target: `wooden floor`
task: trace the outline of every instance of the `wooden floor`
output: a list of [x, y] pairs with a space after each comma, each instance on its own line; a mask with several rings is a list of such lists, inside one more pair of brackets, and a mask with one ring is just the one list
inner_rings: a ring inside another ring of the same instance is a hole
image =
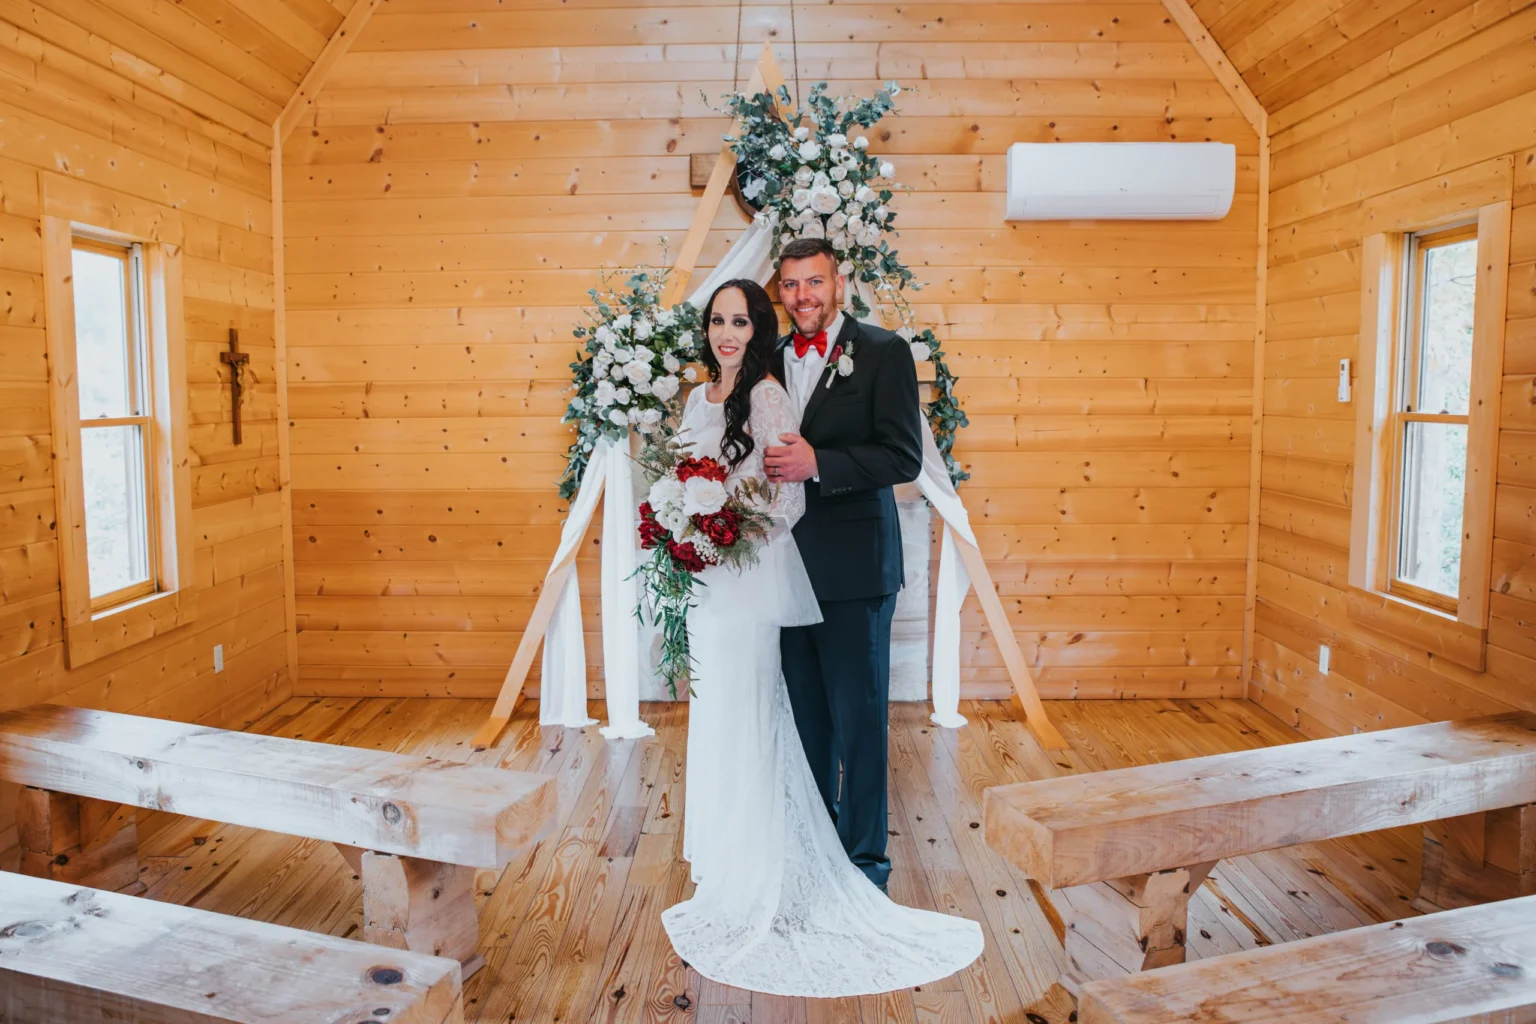
[[[892, 705], [891, 896], [903, 903], [962, 914], [984, 923], [987, 952], [965, 973], [919, 990], [849, 1000], [802, 1000], [757, 996], [706, 982], [677, 959], [664, 936], [658, 914], [692, 889], [679, 854], [687, 705], [647, 705], [642, 712], [658, 731], [652, 740], [606, 742], [595, 730], [540, 729], [535, 706], [526, 705], [495, 750], [473, 755], [467, 741], [490, 707], [487, 700], [294, 699], [259, 722], [258, 732], [485, 763], [554, 774], [561, 785], [561, 822], [554, 835], [513, 862], [500, 880], [482, 872], [482, 950], [489, 963], [466, 987], [467, 1020], [485, 1022], [637, 1021], [723, 1022], [1066, 1022], [1073, 1007], [1054, 981], [1062, 965], [1061, 922], [1037, 889], [986, 848], [980, 826], [981, 792], [991, 785], [1294, 741], [1296, 734], [1253, 704], [1235, 700], [1052, 703], [1050, 709], [1073, 749], [1049, 757], [1001, 702], [967, 703], [968, 728], [953, 731], [931, 727], [923, 704]], [[1190, 946], [1200, 956], [1405, 916], [1418, 868], [1417, 831], [1378, 834], [1222, 863], [1192, 903]], [[326, 844], [155, 813], [140, 825], [150, 897], [346, 936], [360, 931], [360, 887], [340, 856]]]

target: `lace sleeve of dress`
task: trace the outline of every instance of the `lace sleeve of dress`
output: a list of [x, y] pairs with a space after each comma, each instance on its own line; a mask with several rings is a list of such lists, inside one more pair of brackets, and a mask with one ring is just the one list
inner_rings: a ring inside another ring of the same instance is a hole
[[[748, 459], [751, 474], [765, 479], [763, 453], [766, 447], [779, 445], [780, 434], [798, 432], [799, 424], [792, 402], [783, 387], [771, 379], [766, 379], [753, 388], [749, 428], [755, 445]], [[804, 484], [796, 482], [779, 484], [773, 487], [773, 497], [767, 510], [785, 529], [792, 528], [805, 512]]]

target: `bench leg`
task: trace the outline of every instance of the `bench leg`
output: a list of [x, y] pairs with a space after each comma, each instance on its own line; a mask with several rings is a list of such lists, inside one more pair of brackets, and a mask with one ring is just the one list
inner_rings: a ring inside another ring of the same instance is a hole
[[467, 979], [485, 963], [478, 953], [479, 925], [473, 897], [475, 868], [371, 851], [362, 851], [359, 872], [363, 884], [364, 940], [375, 944], [457, 959], [463, 964], [463, 980]]
[[1423, 863], [1419, 890], [1413, 905], [1422, 911], [1432, 912], [1536, 894], [1536, 803], [1522, 806], [1475, 814], [1428, 823], [1423, 826]]
[[111, 891], [126, 891], [136, 895], [145, 889], [139, 878], [135, 808], [22, 785], [20, 789], [17, 818], [21, 873]]
[[1121, 976], [1184, 962], [1188, 902], [1216, 864], [1209, 862], [1188, 867], [1056, 890], [1065, 909], [1067, 970], [1060, 979], [1063, 986], [1076, 998], [1081, 985], [1088, 981]]

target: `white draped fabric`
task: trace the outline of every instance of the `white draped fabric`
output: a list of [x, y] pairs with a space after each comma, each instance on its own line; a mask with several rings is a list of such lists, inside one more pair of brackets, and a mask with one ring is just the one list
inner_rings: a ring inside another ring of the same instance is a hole
[[[581, 541], [603, 487], [614, 499], [605, 503], [602, 539], [602, 585], [603, 647], [609, 724], [601, 730], [609, 738], [649, 736], [653, 731], [639, 718], [640, 626], [633, 614], [639, 594], [633, 574], [639, 559], [637, 508], [631, 499], [632, 473], [627, 446], [603, 439], [594, 452], [565, 525], [554, 564], [558, 566], [567, 552]], [[972, 583], [954, 545], [955, 536], [975, 544], [966, 509], [955, 489], [925, 417], [924, 461], [917, 485], [943, 521], [931, 667], [934, 724], [957, 729], [967, 722], [959, 713], [960, 611]], [[541, 724], [587, 726], [584, 639], [576, 574], [569, 575], [545, 639], [541, 688]], [[759, 214], [717, 266], [699, 284], [687, 301], [700, 309], [721, 282], [745, 278], [766, 284], [773, 274], [771, 252], [775, 225]], [[878, 324], [878, 306], [868, 283], [858, 282], [856, 286]]]

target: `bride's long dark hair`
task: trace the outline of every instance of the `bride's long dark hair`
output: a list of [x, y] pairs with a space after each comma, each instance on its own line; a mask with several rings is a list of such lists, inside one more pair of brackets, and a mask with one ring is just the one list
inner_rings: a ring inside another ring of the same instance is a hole
[[700, 358], [708, 370], [711, 381], [719, 382], [722, 370], [708, 338], [716, 298], [727, 289], [736, 289], [743, 294], [753, 331], [732, 389], [724, 403], [725, 428], [720, 453], [732, 471], [753, 452], [755, 444], [747, 429], [750, 413], [750, 394], [755, 385], [768, 376], [770, 363], [778, 335], [778, 319], [772, 302], [764, 288], [750, 279], [734, 279], [721, 284], [710, 297], [702, 312], [702, 323], [705, 336]]

